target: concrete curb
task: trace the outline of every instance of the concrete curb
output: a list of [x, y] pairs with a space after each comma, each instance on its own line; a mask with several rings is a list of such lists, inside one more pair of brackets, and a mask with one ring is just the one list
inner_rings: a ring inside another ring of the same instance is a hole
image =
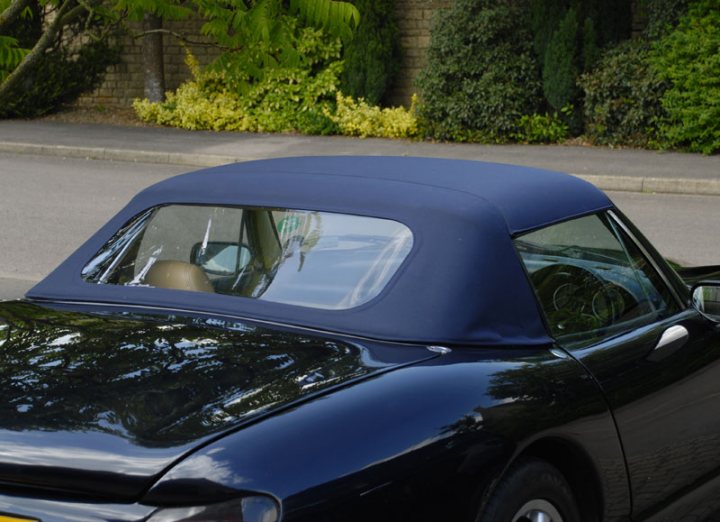
[[582, 175], [572, 174], [591, 183], [603, 190], [616, 191], [689, 195], [720, 196], [720, 180], [676, 178], [634, 177], [599, 175]]
[[234, 162], [247, 161], [254, 159], [262, 159], [258, 157], [240, 157], [204, 154], [177, 153], [122, 149], [37, 144], [13, 142], [0, 142], [0, 153], [26, 154], [98, 160], [184, 165], [196, 167], [210, 167]]
[[[199, 153], [181, 153], [123, 149], [53, 145], [13, 142], [0, 142], [0, 153], [27, 154], [112, 161], [137, 162], [180, 165], [191, 167], [210, 167], [224, 164], [262, 159], [267, 157], [263, 155], [247, 156], [229, 156]], [[720, 180], [692, 178], [667, 178], [582, 174], [570, 173], [593, 184], [602, 190], [636, 192], [693, 195], [706, 195], [720, 196]]]

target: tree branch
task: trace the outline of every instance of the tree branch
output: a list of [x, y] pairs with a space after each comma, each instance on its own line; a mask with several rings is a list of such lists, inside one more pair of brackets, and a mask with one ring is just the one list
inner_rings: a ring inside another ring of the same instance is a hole
[[202, 46], [218, 48], [224, 51], [236, 51], [241, 49], [239, 48], [233, 48], [225, 46], [212, 42], [198, 40], [194, 40], [180, 33], [166, 29], [152, 29], [132, 34], [133, 39], [141, 38], [146, 35], [151, 34], [165, 34], [170, 35], [185, 43], [196, 46]]
[[95, 0], [87, 3], [83, 2], [71, 9], [65, 14], [58, 13], [58, 18], [61, 18], [61, 26], [66, 26], [73, 22], [82, 15], [87, 12], [91, 12], [92, 9], [101, 3], [100, 0]]
[[0, 34], [7, 34], [8, 26], [15, 21], [15, 20], [31, 2], [31, 0], [13, 0], [9, 6], [0, 14]]
[[58, 11], [57, 15], [42, 35], [33, 48], [24, 58], [21, 62], [5, 79], [0, 85], [0, 105], [7, 103], [9, 97], [14, 89], [29, 72], [34, 68], [44, 52], [53, 44], [58, 33], [64, 24], [63, 21], [70, 8], [74, 0], [65, 0]]

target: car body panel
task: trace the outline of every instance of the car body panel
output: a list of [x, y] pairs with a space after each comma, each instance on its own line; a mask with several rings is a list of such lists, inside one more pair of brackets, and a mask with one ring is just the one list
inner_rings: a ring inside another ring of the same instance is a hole
[[[308, 402], [239, 431], [199, 451], [171, 470], [146, 496], [147, 502], [171, 505], [182, 497], [222, 495], [224, 489], [242, 488], [269, 493], [282, 501], [285, 520], [366, 520], [374, 513], [374, 520], [469, 520], [468, 501], [499, 477], [514, 456], [539, 439], [556, 439], [580, 445], [601, 472], [609, 521], [629, 511], [629, 492], [622, 455], [612, 417], [596, 384], [574, 359], [556, 357], [546, 349], [487, 349], [457, 348], [448, 354], [363, 381], [318, 400]], [[544, 379], [535, 379], [538, 371]]]
[[[691, 309], [663, 321], [585, 349], [570, 349], [570, 353], [585, 365], [600, 383], [613, 410], [627, 459], [633, 494], [634, 513], [640, 519], [681, 497], [694, 487], [720, 472], [720, 379], [720, 338], [718, 326]], [[676, 324], [683, 326], [690, 333], [687, 342], [678, 348], [654, 350], [662, 333]]]
[[244, 323], [214, 319], [132, 313], [92, 314], [55, 310], [23, 302], [0, 303], [0, 316], [4, 318], [7, 337], [0, 345], [0, 379], [4, 384], [4, 419], [0, 423], [0, 479], [2, 483], [103, 498], [135, 499], [172, 463], [193, 448], [222, 433], [311, 396], [387, 369], [437, 356], [423, 347], [384, 348], [376, 343], [359, 344], [296, 333], [292, 334]]

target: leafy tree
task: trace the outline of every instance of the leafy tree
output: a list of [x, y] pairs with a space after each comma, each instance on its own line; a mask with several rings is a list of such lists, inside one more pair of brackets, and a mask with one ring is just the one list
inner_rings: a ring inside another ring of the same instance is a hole
[[[121, 25], [128, 20], [140, 20], [149, 13], [168, 19], [184, 19], [195, 13], [206, 20], [201, 30], [215, 42], [229, 52], [253, 50], [257, 53], [264, 53], [263, 61], [266, 65], [297, 60], [298, 53], [293, 49], [291, 34], [282, 20], [282, 14], [289, 14], [312, 26], [321, 27], [330, 33], [348, 39], [359, 20], [359, 11], [350, 3], [331, 0], [258, 0], [137, 0], [0, 0], [0, 45], [0, 107], [10, 103], [18, 88], [39, 65], [44, 54], [60, 41], [69, 49], [85, 40], [107, 41], [112, 29]], [[21, 47], [17, 38], [7, 37], [7, 29], [28, 13], [27, 9], [36, 3], [47, 16], [48, 22], [36, 40], [26, 47]], [[85, 24], [74, 40], [65, 38], [65, 29], [80, 20], [92, 21]]]
[[[0, 105], [0, 117], [24, 117], [41, 115], [51, 110], [59, 104], [71, 101], [85, 91], [98, 85], [107, 67], [119, 59], [117, 48], [109, 44], [107, 39], [90, 39], [77, 41], [76, 36], [82, 32], [87, 33], [97, 29], [97, 20], [81, 15], [77, 20], [63, 28], [62, 37], [58, 36], [49, 46], [45, 52], [38, 56], [35, 66], [25, 74], [12, 90], [5, 103]], [[8, 26], [8, 33], [17, 37], [16, 41], [19, 49], [29, 48], [38, 40], [49, 22], [48, 17], [53, 15], [53, 11], [44, 9], [36, 2], [30, 4], [25, 10], [24, 15]], [[0, 72], [0, 78], [9, 74], [23, 60], [19, 60]], [[72, 46], [65, 45], [65, 41], [76, 41], [76, 45]]]

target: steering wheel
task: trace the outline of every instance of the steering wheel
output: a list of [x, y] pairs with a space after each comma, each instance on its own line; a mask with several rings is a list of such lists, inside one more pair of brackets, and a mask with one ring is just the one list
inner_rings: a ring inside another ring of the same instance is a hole
[[611, 324], [622, 310], [622, 296], [614, 289], [614, 285], [605, 283], [591, 272], [577, 266], [565, 264], [556, 264], [539, 269], [531, 275], [538, 299], [548, 321], [552, 333], [556, 335], [566, 335], [594, 330]]

